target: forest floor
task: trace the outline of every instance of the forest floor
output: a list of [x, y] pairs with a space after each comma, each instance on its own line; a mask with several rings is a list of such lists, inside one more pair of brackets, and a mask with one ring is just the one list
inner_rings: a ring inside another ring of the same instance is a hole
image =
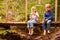
[[[28, 30], [26, 30], [20, 29], [16, 31], [14, 30], [15, 31], [8, 30], [4, 30], [4, 31], [0, 29], [0, 40], [60, 40], [60, 28], [58, 27], [54, 28], [53, 26], [51, 29], [51, 33], [44, 36], [43, 33], [42, 29], [40, 33], [38, 30], [34, 30], [34, 34], [32, 36], [28, 35]], [[1, 34], [1, 32], [2, 32], [2, 33]]]

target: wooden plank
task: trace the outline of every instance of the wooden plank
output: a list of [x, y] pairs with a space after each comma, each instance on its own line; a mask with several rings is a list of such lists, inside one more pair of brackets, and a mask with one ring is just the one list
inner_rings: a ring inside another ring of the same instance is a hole
[[[4, 25], [27, 25], [26, 21], [25, 23], [19, 22], [10, 22], [8, 23], [0, 23], [1, 26], [1, 24]], [[52, 22], [52, 25], [59, 25], [60, 23], [60, 22]], [[33, 23], [36, 25], [42, 25], [42, 23]]]

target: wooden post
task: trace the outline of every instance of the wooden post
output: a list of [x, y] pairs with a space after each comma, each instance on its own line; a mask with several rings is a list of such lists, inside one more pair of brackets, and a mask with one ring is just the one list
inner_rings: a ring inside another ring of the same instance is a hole
[[6, 2], [6, 23], [8, 20], [8, 0]]
[[27, 22], [27, 12], [28, 11], [27, 7], [28, 9], [27, 5], [27, 3], [28, 5], [27, 0], [25, 0], [26, 5], [25, 3], [25, 7], [26, 19]]
[[38, 4], [41, 4], [41, 0], [38, 0]]
[[14, 3], [13, 0], [11, 1], [13, 2], [12, 9], [12, 15], [11, 15], [13, 20], [12, 21], [12, 22], [16, 22], [17, 21], [13, 18], [13, 14], [15, 16], [17, 15], [13, 13], [16, 13], [14, 12], [15, 8], [14, 6], [16, 5]]
[[57, 9], [58, 11], [57, 7], [58, 5], [58, 0], [55, 0], [55, 22], [57, 22]]

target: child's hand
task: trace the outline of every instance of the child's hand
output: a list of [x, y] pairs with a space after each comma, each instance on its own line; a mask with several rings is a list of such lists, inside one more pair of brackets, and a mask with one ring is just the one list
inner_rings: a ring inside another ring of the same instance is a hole
[[48, 21], [48, 19], [45, 19], [45, 21]]

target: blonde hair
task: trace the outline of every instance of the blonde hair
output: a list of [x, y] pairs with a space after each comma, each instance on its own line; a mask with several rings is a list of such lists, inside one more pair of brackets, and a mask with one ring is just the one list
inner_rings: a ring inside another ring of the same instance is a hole
[[45, 7], [51, 7], [51, 5], [49, 4], [45, 4]]
[[31, 12], [33, 8], [34, 9], [36, 10], [36, 7], [34, 5], [31, 9]]

